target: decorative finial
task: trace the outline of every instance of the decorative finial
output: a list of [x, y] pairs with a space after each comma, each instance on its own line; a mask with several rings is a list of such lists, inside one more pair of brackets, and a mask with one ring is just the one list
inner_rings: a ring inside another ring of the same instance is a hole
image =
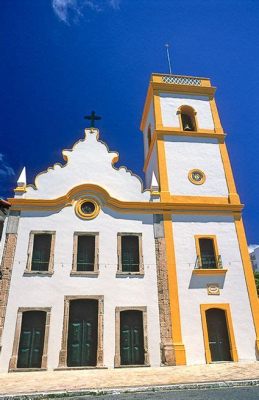
[[167, 55], [168, 64], [169, 68], [169, 73], [172, 74], [171, 64], [169, 50], [169, 44], [165, 44]]
[[17, 186], [14, 190], [16, 193], [19, 192], [23, 193], [26, 192], [26, 187], [27, 183], [26, 176], [26, 170], [25, 166], [22, 170], [20, 175], [17, 181]]
[[101, 118], [101, 117], [96, 115], [95, 112], [96, 111], [92, 111], [90, 115], [84, 116], [84, 120], [85, 119], [92, 121], [90, 123], [90, 128], [94, 128], [95, 126], [95, 121], [100, 120]]

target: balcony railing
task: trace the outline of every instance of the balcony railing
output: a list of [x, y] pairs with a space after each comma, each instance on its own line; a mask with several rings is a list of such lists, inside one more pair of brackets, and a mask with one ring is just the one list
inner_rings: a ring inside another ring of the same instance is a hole
[[214, 256], [197, 256], [194, 269], [221, 269], [223, 268], [222, 264], [222, 260], [220, 255], [216, 257]]

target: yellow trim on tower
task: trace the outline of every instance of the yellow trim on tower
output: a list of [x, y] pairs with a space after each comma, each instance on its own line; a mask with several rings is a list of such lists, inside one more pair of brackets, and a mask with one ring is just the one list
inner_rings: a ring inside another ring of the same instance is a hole
[[236, 187], [234, 179], [230, 161], [227, 148], [225, 143], [220, 143], [219, 146], [221, 156], [226, 179], [229, 193], [229, 197], [230, 203], [235, 204], [240, 204], [240, 199], [238, 194], [237, 193]]
[[242, 218], [235, 216], [235, 224], [239, 246], [243, 267], [247, 289], [254, 325], [256, 338], [255, 339], [255, 343], [257, 351], [259, 351], [259, 303], [255, 283], [253, 271], [250, 258], [248, 251], [248, 247], [243, 223]]
[[210, 99], [210, 106], [212, 114], [212, 117], [214, 122], [215, 132], [218, 133], [223, 133], [223, 130], [220, 119], [216, 104], [214, 97]]
[[[160, 194], [161, 202], [168, 201], [170, 195], [169, 190], [167, 170], [165, 150], [164, 138], [162, 135], [157, 141], [157, 154], [158, 172], [159, 176]], [[161, 128], [162, 124], [162, 118], [161, 111], [159, 94], [156, 92], [154, 92], [154, 109], [155, 129]]]
[[195, 275], [224, 275], [226, 274], [228, 270], [226, 269], [206, 269], [198, 268], [196, 269], [195, 269], [191, 272]]
[[204, 137], [209, 138], [218, 139], [220, 143], [224, 142], [226, 134], [222, 133], [215, 133], [214, 130], [204, 129], [200, 129], [196, 131], [184, 131], [180, 129], [182, 128], [172, 127], [162, 127], [156, 130], [158, 137], [161, 135], [175, 136], [194, 137]]
[[181, 323], [180, 311], [178, 291], [177, 275], [175, 254], [172, 224], [172, 217], [170, 213], [164, 213], [164, 229], [166, 248], [167, 271], [168, 277], [169, 295], [170, 303], [170, 307], [172, 326], [172, 338], [175, 355], [175, 361], [176, 365], [186, 365], [186, 360], [185, 347], [182, 342]]
[[225, 311], [226, 322], [228, 331], [230, 347], [230, 353], [233, 361], [236, 362], [238, 361], [238, 355], [236, 345], [231, 313], [229, 304], [217, 303], [213, 304], [202, 304], [200, 305], [202, 325], [204, 342], [206, 363], [211, 363], [212, 361], [210, 349], [209, 344], [209, 339], [207, 325], [206, 315], [206, 311], [213, 308], [220, 309]]

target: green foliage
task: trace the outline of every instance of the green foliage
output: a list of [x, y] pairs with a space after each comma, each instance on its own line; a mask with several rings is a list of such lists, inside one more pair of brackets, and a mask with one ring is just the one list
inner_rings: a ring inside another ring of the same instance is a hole
[[257, 293], [259, 297], [259, 272], [255, 272], [254, 275], [256, 287], [257, 289]]

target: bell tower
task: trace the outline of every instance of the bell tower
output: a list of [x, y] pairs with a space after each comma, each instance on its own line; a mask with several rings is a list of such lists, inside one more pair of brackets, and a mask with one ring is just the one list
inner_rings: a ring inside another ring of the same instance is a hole
[[[215, 306], [215, 302], [228, 311], [230, 302], [234, 313], [239, 314], [240, 301], [235, 304], [234, 282], [240, 281], [239, 286], [243, 285], [243, 304], [246, 304], [249, 319], [254, 323], [255, 346], [259, 351], [259, 308], [242, 219], [242, 206], [236, 189], [225, 141], [226, 135], [221, 124], [215, 100], [216, 88], [211, 85], [210, 79], [197, 77], [160, 74], [152, 74], [150, 80], [140, 128], [143, 133], [144, 149], [144, 168], [146, 187], [151, 189], [151, 198], [161, 202], [166, 210], [154, 219], [154, 229], [156, 242], [158, 275], [163, 274], [165, 284], [161, 284], [158, 290], [162, 295], [160, 308], [163, 322], [164, 314], [171, 322], [171, 331], [172, 341], [163, 339], [164, 334], [161, 327], [161, 349], [169, 365], [180, 365], [192, 362], [191, 352], [195, 353], [199, 347], [204, 345], [206, 362], [210, 362], [211, 358], [204, 311]], [[242, 335], [242, 322], [236, 324], [232, 338], [232, 361], [238, 360], [234, 337]], [[218, 297], [209, 297], [208, 287], [213, 283], [218, 289]], [[163, 228], [156, 237], [156, 227], [158, 219]], [[208, 255], [215, 260], [214, 264], [207, 265]], [[164, 299], [168, 299], [170, 311], [166, 312]], [[209, 244], [211, 249], [200, 249]], [[225, 284], [225, 275], [228, 270], [227, 284]], [[204, 323], [202, 329], [200, 322], [203, 317]], [[230, 310], [227, 316], [231, 321]], [[242, 347], [241, 339], [238, 347]]]
[[155, 175], [160, 187], [161, 201], [176, 202], [185, 200], [196, 201], [210, 201], [229, 204], [240, 204], [233, 177], [225, 143], [225, 134], [221, 125], [214, 97], [216, 88], [212, 86], [209, 78], [199, 78], [195, 77], [153, 74], [150, 81], [141, 123], [141, 129], [143, 133], [145, 162], [144, 167], [146, 186], [151, 187], [152, 175]]

